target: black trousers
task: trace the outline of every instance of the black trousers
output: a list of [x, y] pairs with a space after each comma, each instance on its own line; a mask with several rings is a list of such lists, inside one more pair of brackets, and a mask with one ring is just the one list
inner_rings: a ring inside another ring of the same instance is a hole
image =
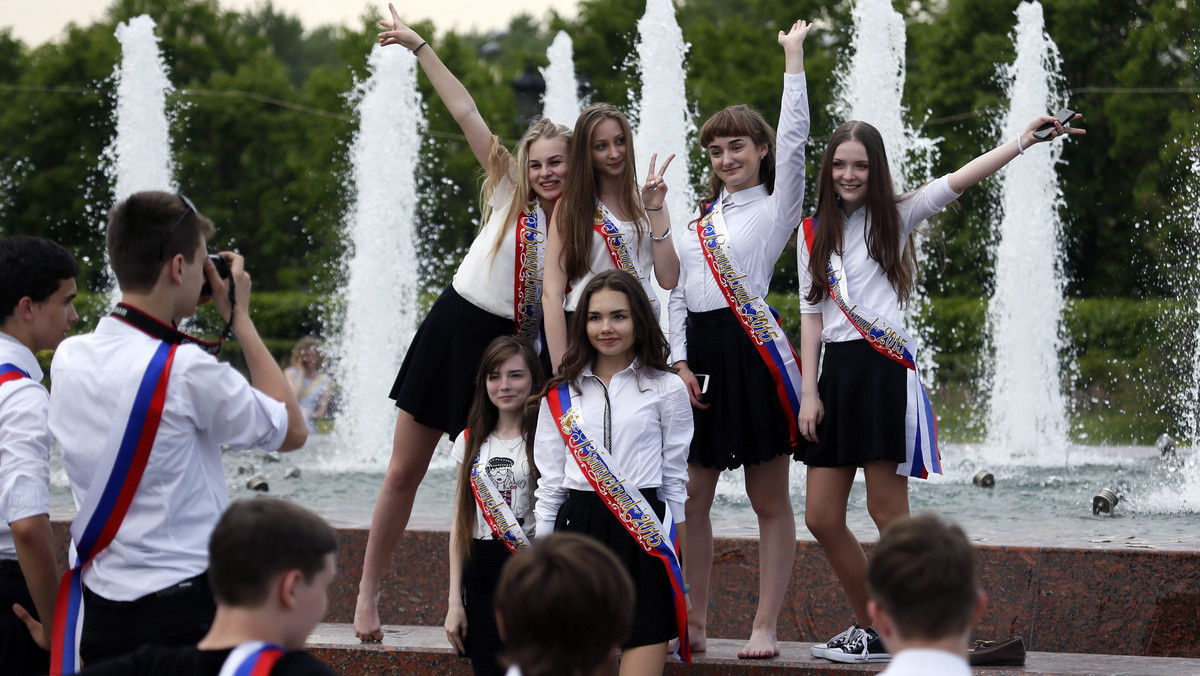
[[146, 644], [169, 646], [193, 646], [203, 638], [210, 628], [216, 612], [216, 606], [206, 572], [178, 584], [132, 601], [112, 601], [99, 596], [84, 588], [84, 624], [80, 644], [80, 656], [84, 665], [93, 664], [105, 659], [129, 653]]
[[39, 618], [17, 560], [2, 560], [0, 564], [0, 674], [16, 676], [43, 675], [49, 672], [50, 653], [37, 646], [25, 625], [11, 610], [13, 603], [20, 603], [33, 617]]

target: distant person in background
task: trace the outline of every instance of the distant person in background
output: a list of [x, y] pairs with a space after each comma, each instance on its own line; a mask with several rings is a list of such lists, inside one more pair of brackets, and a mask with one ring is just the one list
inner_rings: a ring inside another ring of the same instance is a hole
[[969, 676], [967, 649], [971, 629], [985, 610], [986, 596], [977, 583], [977, 553], [960, 527], [944, 522], [932, 513], [896, 520], [885, 531], [870, 557], [867, 580], [871, 598], [867, 606], [872, 623], [892, 655], [891, 664], [881, 673], [889, 676]]
[[508, 676], [590, 676], [615, 672], [616, 648], [626, 640], [633, 623], [634, 585], [624, 567], [612, 552], [593, 538], [569, 533], [559, 533], [537, 540], [531, 550], [511, 559], [502, 571], [495, 599], [496, 618], [506, 646], [504, 655], [510, 665]]
[[48, 673], [50, 656], [48, 650], [59, 577], [49, 516], [49, 462], [51, 439], [48, 424], [49, 395], [41, 383], [44, 375], [34, 353], [56, 348], [71, 324], [79, 320], [73, 306], [79, 267], [71, 255], [58, 244], [39, 238], [16, 236], [0, 241], [0, 518], [0, 673], [17, 676]]
[[316, 339], [310, 336], [305, 336], [298, 341], [292, 352], [289, 366], [285, 369], [284, 374], [299, 404], [310, 433], [318, 432], [316, 420], [326, 418], [335, 383], [328, 375], [320, 372], [324, 359]]

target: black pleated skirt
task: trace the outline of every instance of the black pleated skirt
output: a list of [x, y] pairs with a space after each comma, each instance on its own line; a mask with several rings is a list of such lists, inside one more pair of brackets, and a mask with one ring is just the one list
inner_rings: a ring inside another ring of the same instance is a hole
[[474, 382], [483, 353], [493, 339], [516, 332], [513, 320], [492, 314], [468, 302], [449, 285], [435, 302], [414, 336], [389, 396], [395, 400], [397, 407], [411, 414], [418, 423], [444, 432], [455, 438], [464, 428], [474, 392]]
[[463, 571], [463, 597], [467, 620], [466, 652], [471, 661], [476, 676], [502, 676], [507, 670], [498, 663], [498, 655], [503, 651], [503, 643], [500, 637], [495, 616], [493, 600], [503, 566], [513, 555], [501, 540], [472, 539], [470, 556]]
[[[667, 642], [678, 636], [672, 593], [669, 578], [662, 561], [642, 549], [595, 492], [571, 490], [567, 499], [559, 510], [555, 523], [555, 531], [573, 532], [588, 535], [605, 544], [625, 566], [633, 581], [636, 596], [634, 621], [629, 638], [621, 647], [626, 649]], [[660, 519], [665, 515], [665, 507], [654, 488], [641, 488], [641, 492]]]
[[770, 461], [776, 457], [794, 452], [789, 434], [788, 423], [777, 395], [776, 385], [769, 370], [732, 310], [724, 308], [700, 313], [688, 312], [687, 324], [688, 364], [692, 372], [711, 376], [708, 391], [702, 398], [711, 406], [707, 409], [693, 411], [695, 428], [688, 462], [697, 462], [705, 467], [723, 470]]
[[819, 395], [824, 406], [824, 418], [817, 428], [818, 443], [802, 442], [803, 460], [806, 465], [819, 467], [860, 466], [876, 460], [885, 460], [903, 463], [906, 459], [905, 421], [907, 406], [907, 368], [879, 353], [864, 340], [825, 343], [821, 374], [818, 384]]

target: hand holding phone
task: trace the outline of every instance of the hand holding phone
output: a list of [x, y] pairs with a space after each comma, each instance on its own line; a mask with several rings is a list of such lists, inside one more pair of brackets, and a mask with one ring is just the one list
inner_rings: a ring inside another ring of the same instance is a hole
[[[1055, 127], [1053, 123], [1045, 123], [1037, 128], [1033, 133], [1034, 137], [1039, 140], [1046, 140], [1051, 136]], [[1065, 108], [1057, 112], [1055, 116], [1059, 123], [1065, 126], [1070, 121], [1079, 116], [1079, 114], [1069, 109]]]

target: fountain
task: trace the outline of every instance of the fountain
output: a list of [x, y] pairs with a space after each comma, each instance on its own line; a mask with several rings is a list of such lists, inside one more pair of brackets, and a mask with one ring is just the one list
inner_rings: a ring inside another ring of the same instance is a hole
[[368, 60], [370, 76], [351, 93], [360, 122], [350, 147], [352, 170], [345, 188], [355, 197], [345, 220], [351, 245], [346, 263], [347, 280], [343, 293], [345, 313], [326, 323], [337, 332], [332, 338], [335, 372], [343, 396], [336, 424], [335, 449], [322, 457], [321, 465], [330, 469], [382, 471], [389, 456], [396, 409], [387, 395], [416, 325], [419, 291], [413, 237], [417, 195], [415, 174], [424, 126], [421, 100], [416, 84], [417, 61], [406, 49], [374, 47]]
[[[996, 289], [988, 310], [988, 323], [995, 352], [986, 446], [998, 463], [1017, 458], [1021, 464], [1064, 465], [1067, 459], [1068, 443], [1059, 354], [1062, 346], [1059, 329], [1064, 304], [1060, 246], [1062, 198], [1055, 171], [1062, 151], [1062, 141], [1034, 147], [1000, 172], [1002, 221], [996, 255]], [[1026, 2], [1017, 7], [1016, 61], [1001, 71], [1002, 78], [1008, 82], [1009, 110], [1000, 126], [998, 143], [1011, 139], [1035, 117], [1061, 108], [1066, 99], [1061, 90], [1058, 49], [1045, 31], [1041, 4]]]
[[547, 51], [548, 66], [540, 69], [546, 84], [546, 88], [543, 100], [543, 116], [557, 123], [572, 128], [583, 106], [578, 97], [578, 85], [575, 74], [572, 39], [565, 31], [559, 31]]

